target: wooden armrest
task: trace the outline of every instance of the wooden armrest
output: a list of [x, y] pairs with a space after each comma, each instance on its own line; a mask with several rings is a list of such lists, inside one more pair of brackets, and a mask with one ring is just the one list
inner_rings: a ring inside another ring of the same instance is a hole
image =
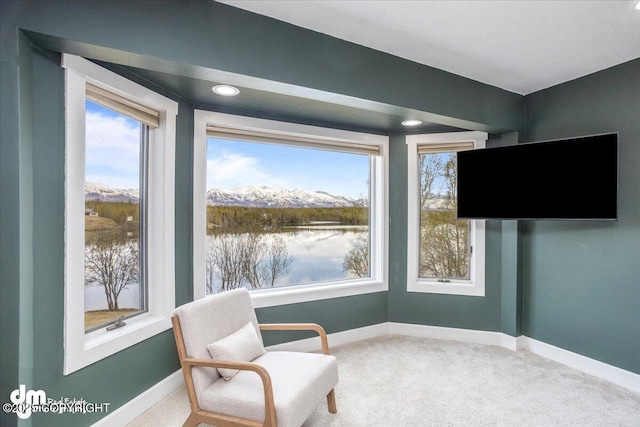
[[188, 377], [192, 382], [191, 369], [195, 366], [217, 368], [236, 369], [241, 370], [252, 371], [258, 374], [262, 380], [264, 392], [265, 404], [265, 420], [273, 420], [275, 423], [275, 407], [272, 382], [268, 371], [263, 367], [255, 363], [199, 358], [185, 358], [181, 360], [182, 368], [188, 370]]
[[314, 331], [318, 333], [320, 337], [322, 345], [322, 350], [324, 354], [328, 355], [330, 354], [329, 349], [327, 336], [325, 331], [320, 325], [312, 323], [289, 323], [287, 324], [260, 324], [259, 326], [260, 330], [278, 330], [283, 331], [290, 330], [288, 331], [297, 330], [307, 330]]

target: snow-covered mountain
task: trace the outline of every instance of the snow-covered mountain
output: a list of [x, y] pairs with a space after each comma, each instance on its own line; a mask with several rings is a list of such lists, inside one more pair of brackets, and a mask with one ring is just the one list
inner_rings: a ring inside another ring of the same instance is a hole
[[135, 189], [119, 189], [108, 186], [104, 184], [88, 182], [85, 182], [85, 200], [90, 201], [96, 200], [108, 202], [127, 202], [138, 203], [139, 199], [139, 190]]
[[207, 193], [207, 204], [213, 206], [233, 206], [256, 207], [288, 207], [292, 208], [313, 207], [345, 207], [354, 206], [355, 200], [335, 195], [320, 191], [315, 192], [297, 189], [291, 190], [281, 188], [266, 186], [246, 186], [241, 188], [229, 189], [210, 189]]
[[[320, 191], [316, 192], [298, 189], [290, 190], [276, 187], [262, 186], [246, 186], [241, 188], [231, 189], [212, 189], [207, 192], [207, 204], [213, 206], [276, 207], [300, 208], [305, 207], [348, 207], [356, 205], [356, 200]], [[111, 187], [105, 184], [85, 182], [85, 200], [96, 200], [110, 202], [126, 202], [139, 203], [139, 189], [120, 189]]]

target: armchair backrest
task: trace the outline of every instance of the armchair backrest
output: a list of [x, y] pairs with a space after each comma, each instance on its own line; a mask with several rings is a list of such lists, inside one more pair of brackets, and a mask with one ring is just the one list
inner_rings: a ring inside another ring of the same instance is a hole
[[[241, 288], [214, 295], [208, 296], [199, 300], [186, 304], [176, 309], [174, 313], [179, 318], [187, 357], [204, 358], [210, 358], [207, 348], [208, 345], [237, 331], [248, 322], [252, 322], [260, 339], [262, 340], [255, 313], [248, 290]], [[202, 390], [221, 377], [215, 368], [194, 367], [192, 372], [196, 395], [200, 396]]]

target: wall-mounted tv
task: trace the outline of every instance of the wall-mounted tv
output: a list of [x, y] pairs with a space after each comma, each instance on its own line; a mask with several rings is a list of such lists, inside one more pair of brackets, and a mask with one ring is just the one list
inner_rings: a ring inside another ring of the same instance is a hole
[[459, 152], [457, 158], [457, 209], [459, 218], [476, 219], [533, 219], [556, 220], [617, 220], [618, 167], [618, 133], [607, 134], [581, 137]]

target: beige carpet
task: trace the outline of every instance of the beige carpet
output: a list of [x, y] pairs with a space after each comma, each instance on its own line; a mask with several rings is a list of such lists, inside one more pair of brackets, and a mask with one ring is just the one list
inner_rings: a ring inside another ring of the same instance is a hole
[[[303, 427], [338, 426], [547, 426], [640, 426], [640, 395], [623, 388], [527, 352], [513, 352], [499, 347], [440, 340], [388, 335], [335, 348], [331, 352], [338, 358], [340, 381], [336, 389], [338, 414], [329, 414], [323, 400]], [[190, 411], [184, 388], [181, 388], [132, 422], [129, 427], [163, 426], [167, 427], [180, 426]]]

